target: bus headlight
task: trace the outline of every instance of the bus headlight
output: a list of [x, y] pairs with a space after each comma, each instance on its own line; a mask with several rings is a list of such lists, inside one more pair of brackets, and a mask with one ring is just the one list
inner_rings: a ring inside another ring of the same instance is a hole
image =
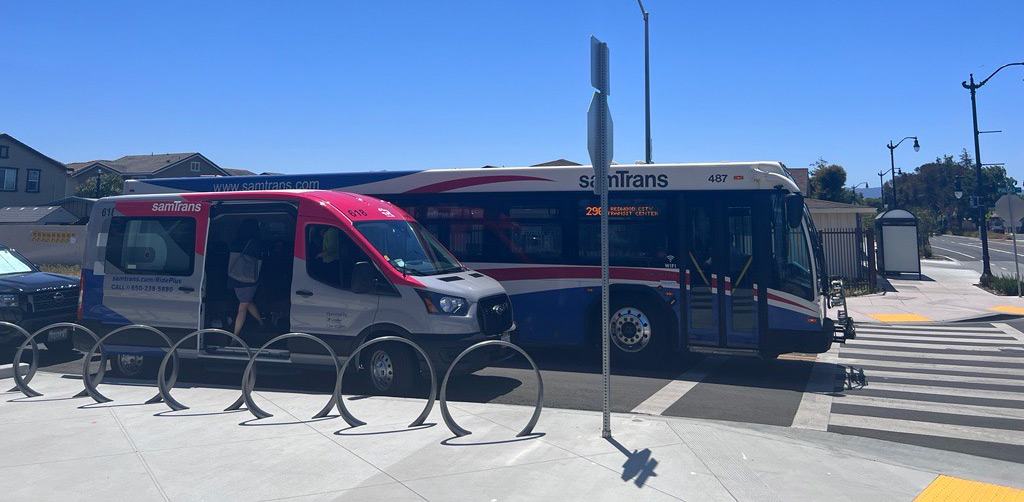
[[465, 315], [468, 311], [468, 302], [463, 298], [447, 295], [440, 294], [424, 290], [416, 289], [424, 303], [425, 307], [430, 314], [445, 315]]
[[19, 298], [17, 294], [2, 294], [0, 297], [0, 307], [19, 307]]

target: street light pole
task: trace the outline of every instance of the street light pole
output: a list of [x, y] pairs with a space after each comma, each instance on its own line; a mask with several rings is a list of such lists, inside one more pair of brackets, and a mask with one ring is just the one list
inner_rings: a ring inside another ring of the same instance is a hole
[[881, 196], [884, 208], [887, 208], [887, 199], [884, 192], [884, 176], [885, 172], [879, 172], [878, 175], [880, 179], [880, 184]]
[[643, 15], [645, 34], [645, 134], [646, 164], [652, 164], [652, 146], [650, 112], [650, 76], [649, 71], [650, 67], [649, 60], [649, 14], [644, 7], [641, 0], [637, 0]]
[[913, 146], [915, 151], [919, 151], [920, 147], [918, 139], [916, 136], [909, 136], [902, 139], [894, 145], [892, 140], [886, 145], [890, 152], [891, 165], [890, 172], [892, 173], [893, 209], [897, 209], [898, 196], [896, 190], [895, 181], [896, 169], [894, 163], [894, 151], [901, 143], [907, 139], [914, 139], [914, 143]]
[[975, 151], [976, 185], [976, 194], [978, 202], [977, 215], [977, 220], [979, 224], [979, 232], [982, 243], [983, 266], [982, 279], [986, 279], [992, 276], [987, 235], [987, 223], [985, 219], [987, 205], [983, 203], [984, 189], [982, 173], [982, 166], [980, 156], [980, 134], [978, 124], [976, 100], [976, 90], [984, 85], [1001, 70], [1010, 66], [1024, 66], [1024, 62], [1007, 63], [999, 68], [979, 83], [975, 84], [973, 73], [971, 73], [969, 82], [963, 81], [961, 86], [970, 91], [972, 110], [973, 127]]

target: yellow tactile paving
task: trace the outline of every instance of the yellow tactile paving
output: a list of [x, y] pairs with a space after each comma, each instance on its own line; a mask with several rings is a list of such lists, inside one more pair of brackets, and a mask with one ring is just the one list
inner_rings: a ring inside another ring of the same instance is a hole
[[1007, 313], [1024, 315], [1024, 307], [1006, 306], [997, 306], [989, 309], [989, 310]]
[[931, 321], [932, 319], [915, 314], [867, 314], [871, 317], [882, 322], [924, 322]]
[[944, 475], [939, 475], [930, 485], [915, 498], [913, 502], [956, 502], [960, 501], [981, 502], [1024, 502], [1024, 490], [1017, 489], [986, 483], [967, 480]]

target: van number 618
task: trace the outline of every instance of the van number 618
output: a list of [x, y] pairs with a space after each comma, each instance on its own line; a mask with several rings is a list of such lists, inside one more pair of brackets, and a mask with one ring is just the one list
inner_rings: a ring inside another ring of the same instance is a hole
[[721, 183], [725, 182], [727, 178], [727, 174], [714, 174], [710, 176], [709, 175], [708, 181], [714, 183]]

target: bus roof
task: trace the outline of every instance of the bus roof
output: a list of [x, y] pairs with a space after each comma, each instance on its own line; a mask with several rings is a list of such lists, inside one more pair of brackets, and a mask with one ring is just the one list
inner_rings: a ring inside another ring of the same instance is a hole
[[[591, 166], [537, 166], [521, 167], [439, 169], [416, 171], [392, 171], [222, 177], [203, 177], [130, 180], [125, 183], [125, 193], [166, 193], [309, 189], [340, 190], [377, 195], [413, 193], [470, 192], [555, 192], [592, 191], [594, 174]], [[766, 190], [780, 188], [796, 194], [800, 190], [786, 168], [781, 162], [751, 162], [700, 163], [688, 164], [626, 164], [612, 165], [609, 171], [609, 188], [615, 191], [706, 190]]]

